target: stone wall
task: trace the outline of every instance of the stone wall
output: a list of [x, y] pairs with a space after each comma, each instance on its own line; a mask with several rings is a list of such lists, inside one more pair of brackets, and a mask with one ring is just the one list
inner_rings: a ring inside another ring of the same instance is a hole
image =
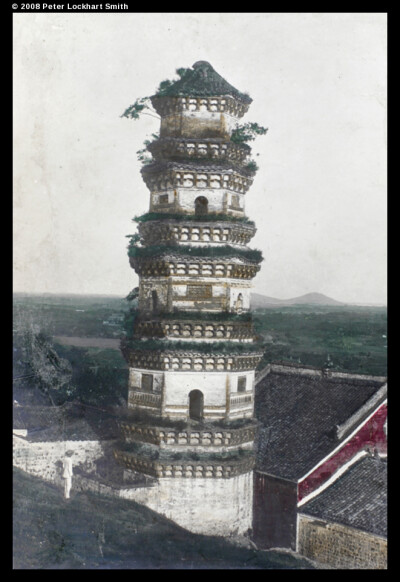
[[[234, 116], [230, 115], [225, 112], [218, 111], [218, 102], [215, 98], [213, 104], [207, 99], [202, 99], [202, 103], [198, 106], [188, 102], [188, 109], [177, 113], [163, 116], [161, 121], [160, 136], [164, 137], [168, 136], [193, 138], [194, 137], [222, 137], [228, 140], [237, 120]], [[192, 112], [191, 107], [196, 108]]]
[[[239, 535], [246, 533], [252, 526], [253, 473], [252, 471], [229, 479], [198, 478], [194, 479], [174, 478], [164, 478], [150, 487], [142, 485], [134, 487], [129, 486], [116, 488], [86, 476], [76, 474], [72, 481], [72, 490], [92, 490], [104, 494], [130, 499], [142, 504], [174, 521], [179, 525], [195, 533], [220, 536]], [[29, 442], [24, 438], [13, 436], [13, 464], [21, 470], [61, 486], [63, 482], [60, 462], [63, 458], [65, 450], [73, 450], [74, 454], [72, 458], [74, 467], [78, 465], [85, 469], [86, 474], [95, 472], [96, 462], [112, 446], [111, 442], [83, 441]]]
[[249, 472], [230, 479], [211, 479], [202, 478], [190, 479], [175, 479], [163, 478], [152, 488], [130, 489], [122, 489], [119, 496], [130, 499], [142, 504], [173, 521], [182, 527], [192, 532], [206, 535], [225, 536], [246, 534], [252, 525], [253, 472]]
[[297, 551], [306, 557], [335, 568], [352, 569], [387, 569], [387, 540], [378, 536], [338, 524], [319, 520], [299, 513], [298, 520], [298, 528]]
[[13, 465], [33, 475], [45, 479], [43, 480], [59, 483], [62, 477], [62, 461], [67, 450], [71, 450], [75, 452], [72, 457], [73, 467], [80, 466], [87, 472], [94, 472], [96, 467], [95, 462], [104, 455], [105, 450], [111, 446], [110, 443], [106, 443], [98, 441], [78, 441], [72, 440], [48, 442], [31, 442], [23, 438], [17, 436], [13, 436]]
[[[244, 192], [238, 191], [230, 192], [223, 182], [223, 185], [218, 188], [203, 186], [202, 189], [180, 186], [170, 186], [169, 188], [161, 189], [159, 184], [154, 184], [150, 199], [150, 212], [170, 212], [174, 213], [179, 212], [194, 214], [196, 206], [196, 199], [201, 195], [207, 199], [207, 209], [208, 213], [222, 213], [234, 216], [244, 216], [245, 206]], [[207, 177], [207, 174], [198, 174], [199, 177]], [[242, 187], [243, 191], [247, 186], [246, 182]], [[220, 177], [216, 173], [214, 177]], [[187, 174], [191, 176], [195, 174]]]
[[151, 484], [138, 487], [122, 487], [118, 489], [106, 484], [78, 475], [73, 481], [73, 487], [76, 491], [83, 490], [90, 490], [103, 494], [131, 500], [141, 504], [173, 521], [182, 527], [194, 533], [227, 537], [246, 534], [252, 527], [252, 502], [253, 472], [248, 473], [229, 479], [171, 479], [165, 478]]

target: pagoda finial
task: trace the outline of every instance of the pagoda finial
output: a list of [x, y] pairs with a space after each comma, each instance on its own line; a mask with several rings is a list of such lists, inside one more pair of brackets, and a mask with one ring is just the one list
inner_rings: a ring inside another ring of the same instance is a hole
[[202, 68], [209, 68], [209, 69], [213, 70], [213, 68], [211, 64], [209, 62], [205, 61], [196, 61], [192, 66], [193, 69]]
[[209, 72], [214, 72], [214, 70], [210, 63], [206, 61], [197, 61], [197, 62], [193, 64], [193, 69], [199, 71], [200, 77], [206, 79], [208, 75]]

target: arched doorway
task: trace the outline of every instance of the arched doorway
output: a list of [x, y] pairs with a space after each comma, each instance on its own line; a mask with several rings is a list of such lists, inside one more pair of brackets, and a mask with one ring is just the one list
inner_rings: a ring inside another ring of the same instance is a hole
[[208, 214], [208, 200], [205, 196], [200, 196], [195, 199], [195, 214], [198, 215], [204, 215]]
[[192, 390], [189, 394], [189, 418], [196, 420], [201, 420], [203, 417], [203, 408], [204, 398], [203, 393], [199, 390]]

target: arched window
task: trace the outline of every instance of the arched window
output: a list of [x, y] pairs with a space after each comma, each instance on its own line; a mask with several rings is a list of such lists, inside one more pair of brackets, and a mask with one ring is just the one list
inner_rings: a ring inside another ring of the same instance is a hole
[[204, 398], [203, 393], [199, 390], [192, 390], [189, 394], [189, 418], [196, 420], [201, 420], [203, 417], [203, 410]]
[[195, 214], [198, 215], [204, 215], [208, 214], [208, 200], [205, 196], [200, 196], [195, 199]]

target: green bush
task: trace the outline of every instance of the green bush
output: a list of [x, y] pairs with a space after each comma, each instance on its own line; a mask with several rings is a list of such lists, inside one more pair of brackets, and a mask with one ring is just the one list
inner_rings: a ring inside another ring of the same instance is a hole
[[169, 221], [173, 220], [182, 221], [214, 222], [234, 222], [245, 223], [253, 226], [255, 223], [246, 217], [236, 217], [224, 214], [210, 213], [206, 215], [185, 214], [173, 213], [160, 213], [150, 212], [139, 216], [135, 216], [132, 220], [137, 223], [162, 220]]
[[246, 143], [249, 141], [254, 141], [257, 135], [265, 135], [269, 129], [261, 126], [254, 122], [254, 123], [249, 122], [244, 124], [236, 126], [231, 135], [231, 141], [235, 143], [240, 144]]
[[[195, 320], [218, 321], [237, 321], [248, 322], [252, 320], [252, 316], [250, 312], [246, 312], [239, 314], [227, 312], [212, 313], [200, 311], [180, 311], [175, 308], [174, 312], [164, 313], [159, 316], [160, 319], [172, 319], [177, 321], [182, 320]], [[144, 319], [149, 319], [145, 315]]]
[[228, 245], [220, 246], [209, 246], [203, 247], [181, 246], [176, 244], [147, 246], [143, 247], [137, 246], [134, 241], [128, 248], [128, 256], [133, 257], [146, 257], [161, 256], [169, 254], [177, 255], [201, 257], [211, 258], [220, 257], [235, 257], [244, 258], [250, 261], [257, 262], [261, 262], [263, 259], [261, 250], [255, 249], [246, 249], [236, 248]]
[[255, 173], [259, 168], [257, 164], [254, 160], [251, 160], [245, 167], [246, 169], [252, 173]]
[[177, 341], [165, 339], [146, 339], [132, 337], [134, 338], [125, 338], [121, 340], [121, 347], [141, 351], [141, 350], [148, 351], [192, 351], [204, 353], [210, 353], [223, 354], [227, 355], [263, 351], [263, 344], [257, 341], [252, 343], [246, 343], [222, 341], [216, 342]]

